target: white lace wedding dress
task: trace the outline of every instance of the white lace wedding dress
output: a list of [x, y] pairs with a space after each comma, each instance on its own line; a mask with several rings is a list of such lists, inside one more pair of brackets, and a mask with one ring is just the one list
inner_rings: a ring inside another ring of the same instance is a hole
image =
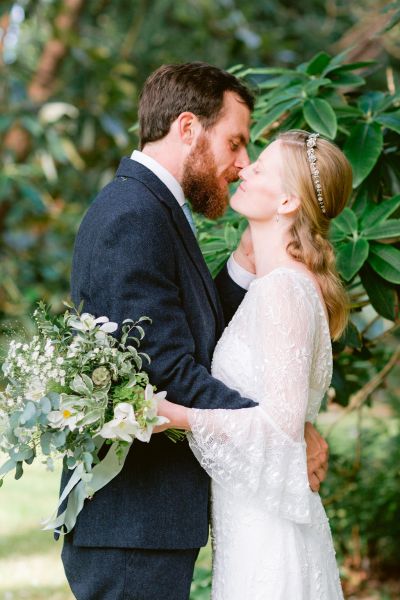
[[322, 398], [331, 380], [332, 360], [329, 329], [323, 306], [314, 283], [305, 273], [288, 268], [280, 268], [254, 281], [239, 308], [216, 347], [212, 369], [213, 375], [245, 396], [259, 402], [259, 407], [239, 410], [192, 410], [190, 418], [192, 430], [189, 441], [195, 455], [212, 478], [213, 573], [212, 600], [335, 600], [343, 598], [328, 521], [318, 494], [311, 492], [308, 484], [303, 424], [316, 418]]

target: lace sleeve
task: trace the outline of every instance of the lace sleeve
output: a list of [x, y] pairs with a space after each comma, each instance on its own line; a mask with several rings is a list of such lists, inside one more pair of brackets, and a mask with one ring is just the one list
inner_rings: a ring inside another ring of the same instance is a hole
[[259, 403], [259, 407], [239, 410], [191, 410], [189, 416], [192, 432], [188, 439], [192, 450], [208, 474], [221, 485], [247, 495], [256, 494], [265, 500], [266, 509], [298, 522], [309, 522], [310, 517], [308, 481], [304, 437], [304, 427], [309, 391], [309, 384], [315, 336], [315, 308], [307, 289], [294, 274], [280, 272], [269, 276], [254, 283], [249, 292], [253, 296], [246, 309], [251, 310], [255, 325], [249, 333], [254, 363], [254, 375]]

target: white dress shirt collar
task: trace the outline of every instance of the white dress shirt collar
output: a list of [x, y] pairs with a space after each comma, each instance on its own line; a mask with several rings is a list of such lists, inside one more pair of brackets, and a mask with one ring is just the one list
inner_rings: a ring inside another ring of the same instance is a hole
[[153, 172], [166, 186], [177, 200], [181, 207], [186, 202], [183, 191], [181, 186], [174, 176], [154, 159], [140, 151], [134, 150], [130, 158], [135, 161], [143, 165]]

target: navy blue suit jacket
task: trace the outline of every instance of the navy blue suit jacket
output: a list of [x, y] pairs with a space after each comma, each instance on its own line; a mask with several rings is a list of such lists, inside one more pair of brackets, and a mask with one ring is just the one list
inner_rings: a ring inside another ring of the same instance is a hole
[[[207, 268], [196, 240], [178, 202], [164, 184], [146, 167], [128, 158], [123, 158], [113, 181], [101, 191], [85, 215], [77, 236], [74, 252], [71, 284], [74, 303], [84, 302], [84, 311], [99, 316], [106, 315], [113, 321], [120, 323], [127, 318], [137, 319], [144, 314], [154, 321], [145, 327], [147, 333], [140, 349], [150, 355], [152, 362], [147, 368], [151, 382], [160, 390], [166, 390], [168, 399], [182, 405], [200, 408], [244, 408], [255, 404], [210, 375], [211, 360], [216, 343], [223, 331], [225, 320], [229, 319], [244, 296], [244, 291], [231, 280], [224, 268], [215, 284]], [[206, 543], [208, 535], [208, 513], [209, 479], [192, 454], [186, 441], [174, 444], [163, 433], [152, 436], [150, 443], [134, 442], [120, 474], [85, 504], [71, 535], [73, 544], [81, 546], [179, 549], [200, 547]]]

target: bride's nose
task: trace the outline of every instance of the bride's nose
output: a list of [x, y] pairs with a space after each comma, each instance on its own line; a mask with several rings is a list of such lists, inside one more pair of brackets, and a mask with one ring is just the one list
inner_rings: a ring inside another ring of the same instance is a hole
[[240, 170], [238, 174], [240, 179], [245, 180], [246, 180], [250, 169], [251, 165], [247, 165], [247, 166]]

